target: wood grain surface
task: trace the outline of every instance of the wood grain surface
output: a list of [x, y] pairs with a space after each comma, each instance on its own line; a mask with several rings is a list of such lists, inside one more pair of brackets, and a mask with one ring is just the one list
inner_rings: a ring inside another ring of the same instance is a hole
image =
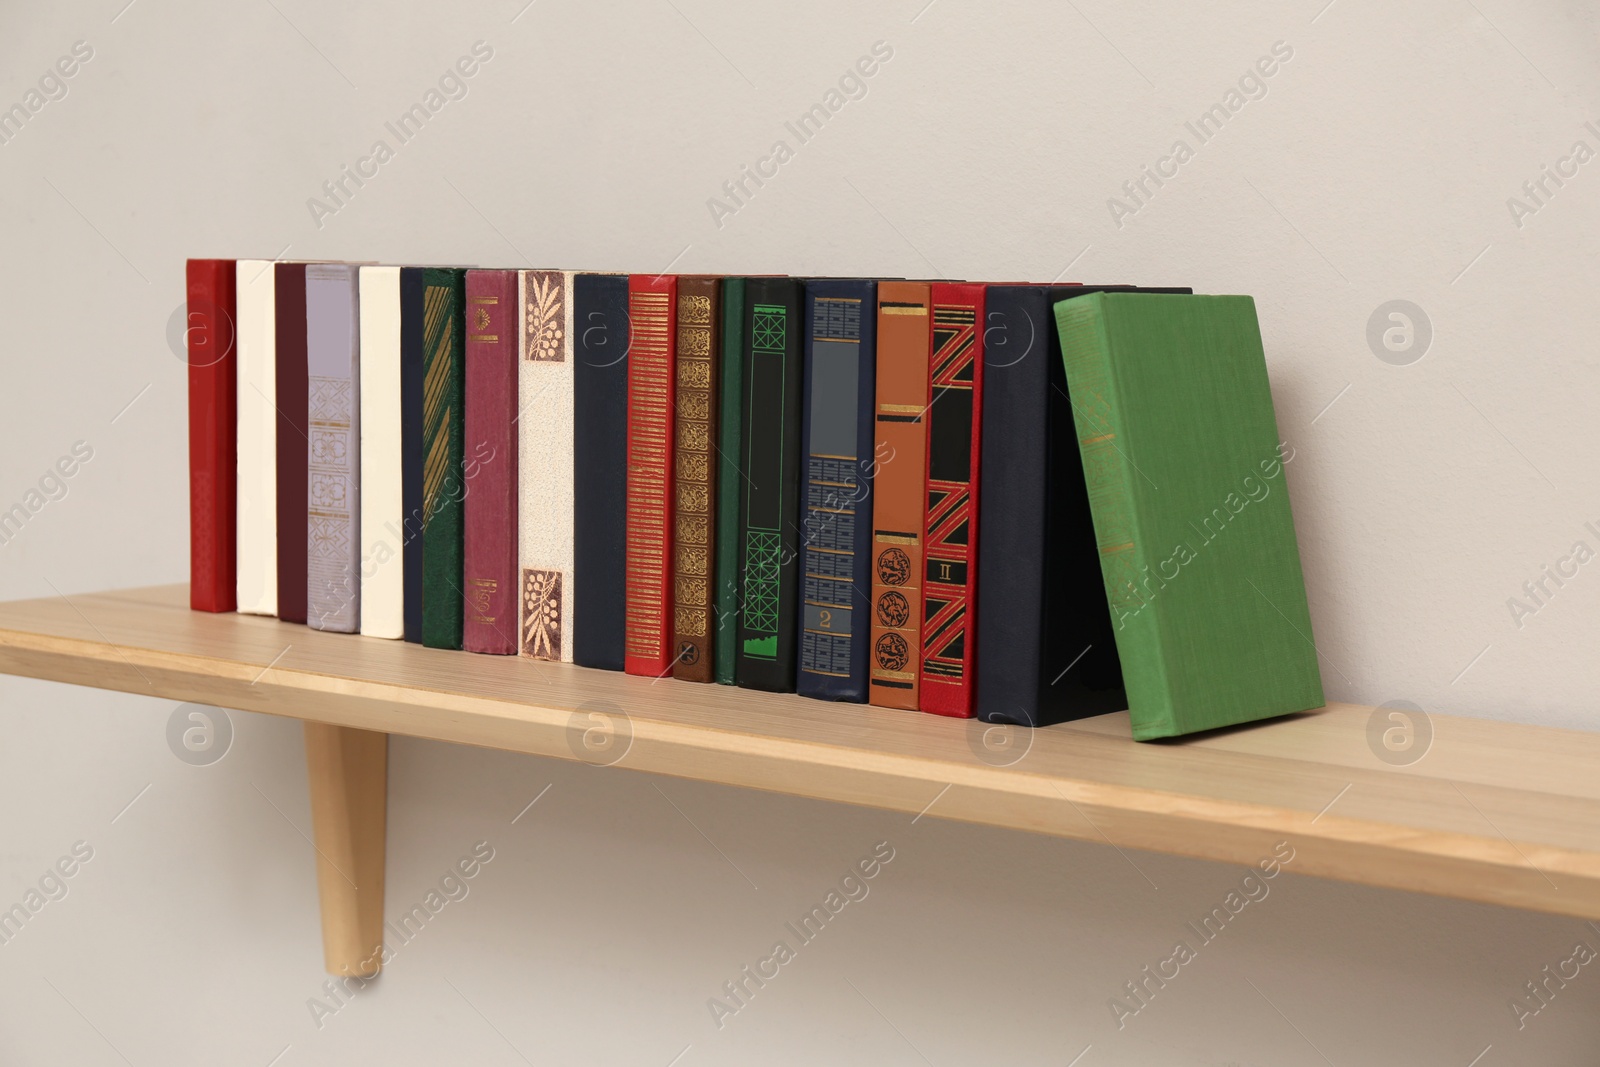
[[1029, 732], [916, 713], [585, 669], [566, 664], [438, 650], [396, 641], [321, 632], [263, 617], [190, 612], [184, 585], [0, 604], [0, 672], [291, 717], [358, 730], [393, 733], [632, 769], [1117, 845], [1254, 866], [1284, 840], [1296, 850], [1289, 871], [1580, 917], [1600, 918], [1600, 734], [1432, 714], [1432, 743], [1420, 761], [1396, 767], [1379, 760], [1368, 737], [1372, 708], [1344, 705], [1171, 742], [1134, 744], [1125, 712]]

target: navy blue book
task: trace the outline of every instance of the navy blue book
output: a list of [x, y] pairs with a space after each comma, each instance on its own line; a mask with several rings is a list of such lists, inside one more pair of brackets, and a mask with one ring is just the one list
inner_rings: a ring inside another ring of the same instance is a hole
[[976, 716], [983, 721], [1039, 726], [1120, 710], [1127, 707], [1062, 358], [1052, 307], [1056, 301], [1099, 291], [1193, 292], [1187, 288], [1139, 289], [1128, 286], [1047, 286], [989, 285], [986, 295], [983, 425], [994, 430], [985, 433], [981, 461], [978, 556]]
[[424, 513], [424, 443], [423, 394], [424, 270], [419, 267], [403, 267], [400, 272], [401, 345], [401, 444], [403, 611], [404, 640], [415, 643], [422, 642], [422, 597], [423, 547], [421, 535]]
[[740, 523], [742, 586], [735, 679], [738, 686], [776, 692], [794, 692], [796, 676], [801, 397], [803, 382], [804, 285], [793, 278], [753, 277], [746, 281], [744, 393], [745, 397]]
[[809, 281], [806, 286], [805, 367], [801, 454], [803, 461], [800, 563], [801, 601], [799, 608], [800, 645], [796, 689], [800, 695], [821, 699], [860, 702], [866, 701], [870, 623], [870, 578], [874, 413], [876, 374], [876, 282], [860, 280]]
[[624, 669], [625, 586], [629, 315], [627, 275], [578, 274], [573, 288], [574, 372], [574, 557], [573, 660], [580, 666], [620, 671]]

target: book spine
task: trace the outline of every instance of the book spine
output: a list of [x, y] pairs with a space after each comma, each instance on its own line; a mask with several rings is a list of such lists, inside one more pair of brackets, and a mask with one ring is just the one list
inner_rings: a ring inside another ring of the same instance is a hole
[[1102, 309], [1097, 300], [1075, 299], [1057, 303], [1054, 310], [1061, 346], [1063, 365], [1071, 390], [1074, 424], [1092, 514], [1097, 551], [1130, 708], [1137, 708], [1145, 721], [1168, 733], [1176, 731], [1176, 721], [1160, 647], [1157, 610], [1141, 611], [1140, 580], [1151, 564], [1138, 529], [1132, 470], [1119, 443], [1124, 424]]
[[242, 260], [237, 263], [237, 385], [236, 392], [237, 438], [236, 598], [239, 612], [270, 616], [277, 614], [276, 535], [275, 372], [275, 269], [270, 261]]
[[277, 416], [275, 430], [277, 608], [280, 620], [301, 623], [306, 622], [307, 560], [307, 452], [309, 441], [306, 423], [308, 397], [305, 263], [276, 263], [275, 268], [275, 403]]
[[719, 448], [717, 484], [716, 577], [716, 631], [714, 645], [714, 679], [718, 684], [734, 685], [742, 583], [739, 520], [744, 476], [737, 462], [742, 454], [745, 340], [745, 278], [723, 279], [719, 419]]
[[[1044, 287], [992, 285], [986, 294], [983, 417], [986, 424], [1005, 428], [985, 439], [982, 451], [978, 548], [977, 643], [983, 658], [977, 665], [975, 704], [978, 716], [988, 722], [1040, 724], [1042, 630], [1046, 599], [1047, 541], [1047, 431], [1050, 347], [1045, 340], [1054, 334]], [[1063, 603], [1059, 610], [1076, 612], [1079, 606]]]
[[575, 595], [574, 524], [574, 389], [575, 383], [574, 274], [551, 271], [522, 271], [519, 276], [519, 412], [516, 419], [519, 442], [519, 507], [520, 655], [572, 663]]
[[671, 670], [675, 657], [671, 648], [672, 548], [673, 453], [675, 397], [675, 319], [678, 280], [675, 276], [634, 275], [629, 278], [629, 309], [631, 337], [628, 383], [625, 671], [631, 674], [659, 677]]
[[519, 400], [517, 351], [520, 325], [517, 301], [517, 272], [509, 270], [468, 270], [465, 276], [465, 394], [463, 496], [463, 648], [480, 654], [513, 655], [518, 650], [519, 599], [517, 576], [518, 533], [517, 529], [518, 445], [516, 427]]
[[717, 385], [720, 351], [720, 278], [680, 278], [677, 302], [674, 575], [673, 588], [674, 678], [707, 683], [713, 680], [714, 638], [712, 627], [716, 543], [717, 457], [713, 446], [717, 433]]
[[359, 374], [358, 267], [339, 264], [317, 264], [306, 267], [308, 403], [307, 412], [308, 524], [304, 535], [307, 543], [307, 624], [314, 629], [350, 633], [358, 631], [360, 606], [359, 453]]
[[402, 484], [400, 267], [362, 266], [359, 275], [360, 372], [359, 376], [361, 577], [360, 582], [360, 633], [394, 640], [404, 636], [403, 500]]
[[931, 402], [928, 417], [927, 486], [919, 707], [923, 711], [956, 717], [972, 717], [973, 699], [975, 616], [982, 430], [984, 285], [939, 283], [932, 285], [933, 333], [929, 372]]
[[424, 375], [425, 269], [404, 266], [400, 271], [400, 466], [402, 518], [398, 528], [388, 531], [400, 542], [403, 567], [403, 639], [412, 643], [422, 643], [424, 487]]
[[875, 385], [876, 284], [869, 282], [821, 282], [807, 287], [806, 346], [802, 452], [806, 463], [801, 554], [800, 643], [797, 690], [802, 696], [862, 703], [866, 698], [870, 607], [864, 581], [871, 555], [871, 455]]
[[743, 575], [736, 682], [742, 687], [790, 693], [795, 687], [798, 573], [797, 548], [800, 417], [803, 376], [803, 290], [800, 282], [784, 278], [760, 278], [747, 282], [744, 451], [745, 463], [741, 539]]
[[[1109, 609], [1099, 610], [1105, 597], [1092, 516], [1074, 421], [1073, 405], [1061, 355], [1058, 331], [1048, 329], [1046, 405], [1047, 477], [1045, 543], [1049, 548], [1044, 565], [1044, 621], [1040, 643], [1039, 716], [1029, 724], [1040, 725], [1123, 710], [1128, 707]], [[1087, 295], [1089, 286], [1051, 288], [1048, 303]]]
[[874, 484], [872, 562], [872, 660], [869, 675], [869, 700], [873, 705], [917, 710], [921, 640], [920, 611], [924, 561], [923, 542], [931, 332], [929, 285], [917, 283], [879, 282], [877, 303], [878, 335], [874, 456], [877, 466]]
[[434, 648], [461, 649], [463, 630], [463, 469], [464, 447], [463, 405], [464, 393], [464, 271], [429, 268], [425, 274], [424, 313], [424, 496], [422, 644]]
[[574, 368], [574, 573], [575, 579], [574, 662], [581, 666], [621, 671], [625, 667], [625, 573], [617, 561], [625, 559], [627, 548], [627, 469], [629, 353], [628, 279], [621, 275], [579, 274], [574, 281], [574, 322], [576, 361]]
[[236, 372], [236, 262], [231, 260], [188, 260], [186, 265], [190, 507], [190, 599], [192, 610], [223, 612], [236, 609]]

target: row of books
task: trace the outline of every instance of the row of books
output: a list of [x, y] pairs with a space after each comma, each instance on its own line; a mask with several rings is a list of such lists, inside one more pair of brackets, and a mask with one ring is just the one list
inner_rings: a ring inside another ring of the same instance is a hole
[[646, 275], [193, 259], [189, 261], [192, 605], [473, 652], [569, 661], [583, 666], [1034, 726], [1129, 707], [1136, 737], [1158, 737], [1321, 705], [1321, 692], [1288, 500], [1253, 301], [1173, 289], [890, 280]]

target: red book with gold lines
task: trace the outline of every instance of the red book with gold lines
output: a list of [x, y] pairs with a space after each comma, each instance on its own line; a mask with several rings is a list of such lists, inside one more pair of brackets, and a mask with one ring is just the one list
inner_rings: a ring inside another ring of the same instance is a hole
[[675, 394], [675, 322], [678, 281], [675, 276], [632, 275], [629, 279], [630, 346], [628, 353], [628, 401], [625, 584], [625, 672], [638, 675], [661, 676], [673, 669], [672, 632], [673, 465]]

